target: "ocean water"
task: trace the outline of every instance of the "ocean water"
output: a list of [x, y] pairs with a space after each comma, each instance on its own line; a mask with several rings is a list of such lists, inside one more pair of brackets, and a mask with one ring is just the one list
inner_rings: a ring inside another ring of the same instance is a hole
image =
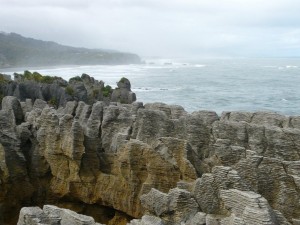
[[[147, 64], [139, 65], [105, 66], [74, 66], [55, 68], [49, 68], [43, 69], [39, 68], [31, 69], [45, 75], [61, 76], [65, 79], [86, 73], [114, 87], [116, 86], [116, 82], [122, 77], [126, 77], [130, 80], [133, 90], [137, 96], [137, 100], [145, 103], [154, 102], [163, 102], [169, 104], [174, 104], [183, 106], [189, 112], [200, 110], [211, 110], [215, 111], [219, 114], [223, 111], [272, 111], [287, 115], [300, 115], [300, 59], [294, 58], [288, 58], [282, 59], [277, 58], [275, 59], [232, 59], [172, 60], [168, 59], [152, 60], [147, 60]], [[10, 74], [14, 72], [21, 72], [25, 69], [18, 69], [0, 72]]]

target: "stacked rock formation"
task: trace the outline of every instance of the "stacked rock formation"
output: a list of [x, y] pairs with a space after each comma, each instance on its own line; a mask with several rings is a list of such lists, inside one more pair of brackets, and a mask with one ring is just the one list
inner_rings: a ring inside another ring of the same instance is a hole
[[36, 72], [25, 71], [24, 74], [14, 74], [14, 80], [12, 81], [9, 75], [0, 74], [0, 99], [6, 96], [14, 96], [23, 101], [30, 99], [33, 101], [40, 99], [45, 101], [56, 108], [65, 106], [68, 101], [82, 101], [89, 104], [92, 104], [98, 101], [112, 102], [133, 103], [136, 99], [136, 95], [130, 89], [131, 85], [127, 78], [122, 78], [118, 83], [118, 88], [113, 89], [109, 86], [104, 86], [104, 82], [96, 80], [85, 73], [80, 78], [79, 76], [71, 78], [68, 82], [60, 77], [56, 77], [44, 76]]
[[[14, 97], [5, 97], [2, 102], [2, 109], [0, 113], [0, 206], [1, 224], [10, 224], [22, 206], [53, 204], [94, 216], [97, 222], [112, 224], [176, 224], [220, 224], [237, 225], [260, 224], [264, 225], [279, 224], [300, 224], [300, 117], [288, 117], [272, 113], [263, 113], [225, 112], [220, 118], [215, 112], [200, 111], [189, 114], [182, 107], [160, 103], [144, 104], [136, 102], [131, 104], [97, 102], [92, 105], [74, 101], [56, 110], [41, 100], [20, 102]], [[108, 211], [112, 214], [110, 218], [102, 219]], [[86, 207], [85, 212], [78, 204]]]

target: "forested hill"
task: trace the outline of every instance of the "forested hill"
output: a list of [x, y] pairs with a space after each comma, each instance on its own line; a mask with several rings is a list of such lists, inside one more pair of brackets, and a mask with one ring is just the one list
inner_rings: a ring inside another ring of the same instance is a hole
[[38, 40], [31, 38], [27, 38], [15, 33], [8, 33], [0, 32], [0, 68], [8, 67], [29, 66], [44, 66], [67, 65], [95, 65], [108, 64], [112, 65], [119, 64], [137, 64], [142, 62], [139, 56], [135, 54], [118, 52], [117, 51], [93, 49], [71, 47], [58, 44], [53, 42]]

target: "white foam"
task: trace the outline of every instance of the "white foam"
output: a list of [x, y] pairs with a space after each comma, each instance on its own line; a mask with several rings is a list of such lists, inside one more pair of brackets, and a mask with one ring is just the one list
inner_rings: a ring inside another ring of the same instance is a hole
[[194, 65], [194, 67], [201, 68], [202, 67], [206, 67], [206, 65], [201, 64], [198, 64]]
[[298, 66], [292, 65], [286, 65], [286, 68], [289, 68], [287, 69], [292, 68], [298, 68]]

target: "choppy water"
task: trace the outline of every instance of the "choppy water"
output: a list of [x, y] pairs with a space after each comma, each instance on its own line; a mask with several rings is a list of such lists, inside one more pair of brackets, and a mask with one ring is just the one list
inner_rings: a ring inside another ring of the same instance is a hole
[[[300, 115], [300, 59], [218, 59], [213, 60], [198, 60], [193, 62], [164, 60], [151, 60], [155, 64], [114, 66], [84, 66], [57, 68], [41, 69], [34, 69], [44, 75], [52, 75], [61, 76], [65, 79], [86, 73], [112, 86], [116, 86], [116, 82], [122, 77], [126, 77], [131, 81], [132, 89], [137, 95], [138, 101], [146, 102], [162, 102], [181, 105], [188, 111], [204, 110], [213, 110], [220, 114], [223, 111], [234, 111], [238, 110], [247, 111], [273, 111], [288, 115]], [[11, 75], [12, 71], [1, 71]], [[172, 64], [165, 64], [165, 62], [172, 62]]]

